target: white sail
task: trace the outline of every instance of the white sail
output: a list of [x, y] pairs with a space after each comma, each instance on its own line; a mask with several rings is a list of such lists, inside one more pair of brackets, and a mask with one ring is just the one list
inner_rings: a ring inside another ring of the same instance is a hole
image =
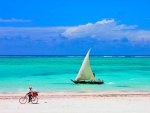
[[89, 58], [90, 50], [89, 50], [86, 55], [86, 57], [85, 57], [81, 67], [75, 80], [77, 81], [84, 80], [95, 80], [95, 78], [91, 69], [90, 64]]

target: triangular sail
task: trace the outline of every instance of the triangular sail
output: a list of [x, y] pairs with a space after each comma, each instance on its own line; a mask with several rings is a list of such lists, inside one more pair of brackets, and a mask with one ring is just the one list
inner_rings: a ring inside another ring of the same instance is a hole
[[89, 50], [86, 55], [86, 57], [85, 57], [81, 67], [75, 80], [77, 81], [84, 80], [95, 80], [95, 78], [91, 69], [90, 64], [89, 58], [90, 50]]

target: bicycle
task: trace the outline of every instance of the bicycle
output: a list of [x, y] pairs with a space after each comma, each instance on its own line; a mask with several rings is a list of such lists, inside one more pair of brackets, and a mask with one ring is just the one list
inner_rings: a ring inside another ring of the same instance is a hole
[[[31, 101], [33, 104], [37, 104], [38, 103], [38, 99], [37, 95], [38, 97], [38, 92], [33, 92], [33, 96], [31, 97]], [[29, 98], [28, 97], [28, 92], [25, 96], [20, 98], [19, 101], [21, 104], [25, 104]]]

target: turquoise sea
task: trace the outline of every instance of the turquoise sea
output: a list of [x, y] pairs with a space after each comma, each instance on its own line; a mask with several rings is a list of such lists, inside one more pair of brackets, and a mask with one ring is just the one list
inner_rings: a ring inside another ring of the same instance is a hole
[[106, 83], [102, 85], [77, 85], [71, 82], [70, 79], [75, 79], [76, 76], [84, 58], [84, 56], [0, 56], [0, 93], [10, 93], [23, 92], [27, 92], [30, 85], [32, 85], [33, 89], [42, 92], [84, 92], [107, 91], [150, 91], [150, 57], [126, 57], [122, 56], [114, 57], [108, 56], [110, 57], [104, 56], [91, 56], [90, 61], [91, 67], [95, 74], [97, 79], [102, 79]]

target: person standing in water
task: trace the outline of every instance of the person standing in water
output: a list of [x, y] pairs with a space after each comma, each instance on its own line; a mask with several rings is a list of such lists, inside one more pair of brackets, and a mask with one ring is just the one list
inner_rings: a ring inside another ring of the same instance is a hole
[[31, 86], [30, 85], [28, 94], [29, 100], [28, 102], [32, 102], [31, 101], [33, 95], [33, 91]]

